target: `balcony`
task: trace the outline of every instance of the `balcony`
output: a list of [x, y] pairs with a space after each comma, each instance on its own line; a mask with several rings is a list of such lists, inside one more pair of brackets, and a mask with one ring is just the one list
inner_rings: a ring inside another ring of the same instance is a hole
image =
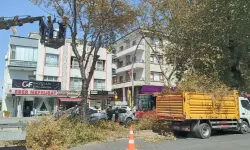
[[[126, 62], [128, 63], [124, 63], [118, 64], [118, 66], [116, 70], [116, 73], [119, 73], [131, 70], [132, 68], [132, 63], [130, 62]], [[133, 68], [136, 69], [140, 68], [138, 69], [144, 69], [145, 65], [144, 61], [136, 61], [134, 64]]]
[[[130, 79], [128, 80], [129, 79], [120, 81], [116, 82], [113, 82], [112, 89], [117, 89], [125, 87], [131, 87], [132, 85], [132, 83]], [[140, 86], [145, 85], [145, 83], [144, 79], [135, 79], [134, 82], [134, 86]]]
[[[131, 47], [124, 50], [120, 50], [116, 53], [116, 57], [118, 58], [122, 56], [124, 56], [135, 51], [137, 46], [138, 45], [135, 45]], [[141, 44], [139, 45], [137, 50], [140, 51], [144, 51], [145, 47], [145, 46]]]
[[35, 61], [30, 61], [16, 60], [10, 59], [9, 62], [8, 67], [11, 68], [18, 68], [16, 67], [21, 68], [27, 68], [28, 69], [29, 68], [33, 70], [37, 67], [37, 62]]

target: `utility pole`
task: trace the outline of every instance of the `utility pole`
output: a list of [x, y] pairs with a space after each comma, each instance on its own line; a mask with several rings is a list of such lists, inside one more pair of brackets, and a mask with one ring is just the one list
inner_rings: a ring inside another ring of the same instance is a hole
[[134, 101], [135, 103], [134, 96], [134, 76], [133, 78], [134, 70], [134, 65], [135, 61], [136, 53], [141, 42], [144, 38], [144, 36], [142, 36], [137, 45], [135, 52], [133, 56], [131, 68], [131, 75], [132, 89], [131, 98], [132, 96], [132, 104], [130, 104], [132, 108], [133, 106], [134, 108]]

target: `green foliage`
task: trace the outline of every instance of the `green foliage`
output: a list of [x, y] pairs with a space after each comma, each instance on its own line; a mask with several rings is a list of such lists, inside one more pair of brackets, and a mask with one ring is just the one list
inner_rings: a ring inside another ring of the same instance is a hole
[[217, 78], [228, 86], [243, 89], [248, 88], [250, 71], [249, 61], [250, 41], [249, 31], [250, 18], [249, 14], [250, 8], [250, 4], [248, 1], [236, 0], [197, 0], [190, 2], [191, 1], [171, 0], [166, 1], [150, 0], [143, 0], [146, 7], [147, 5], [147, 15], [143, 16], [146, 25], [150, 20], [150, 25], [149, 27], [153, 35], [157, 37], [158, 36], [171, 42], [171, 44], [166, 45], [164, 49], [166, 56], [166, 60], [169, 65], [176, 66], [177, 77], [181, 80], [185, 71], [194, 70], [200, 74], [204, 74], [212, 78]]

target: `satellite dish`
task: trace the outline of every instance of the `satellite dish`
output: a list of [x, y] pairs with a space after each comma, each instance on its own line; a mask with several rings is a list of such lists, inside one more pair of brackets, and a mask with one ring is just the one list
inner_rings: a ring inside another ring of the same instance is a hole
[[14, 27], [11, 28], [11, 29], [14, 35], [15, 34], [18, 32], [16, 28]]

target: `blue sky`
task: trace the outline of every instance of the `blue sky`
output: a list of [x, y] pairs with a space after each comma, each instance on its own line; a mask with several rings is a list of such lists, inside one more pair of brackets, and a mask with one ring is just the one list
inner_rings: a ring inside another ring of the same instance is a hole
[[[39, 16], [43, 16], [47, 15], [47, 13], [37, 6], [33, 5], [29, 0], [1, 0], [0, 9], [0, 17], [10, 17], [18, 15], [24, 15]], [[11, 30], [0, 30], [0, 52], [1, 50], [0, 57], [0, 85], [2, 88], [3, 83], [4, 72], [5, 62], [4, 58], [7, 52], [10, 34], [11, 36], [12, 34]], [[35, 23], [31, 24], [25, 24], [21, 27], [17, 27], [18, 33], [15, 35], [20, 36], [28, 36], [28, 33], [31, 32], [38, 32], [39, 28], [38, 23], [33, 22]], [[1, 87], [0, 90], [0, 95], [2, 98], [2, 89]]]
[[[45, 16], [49, 13], [46, 12], [48, 12], [53, 14], [53, 12], [48, 9], [44, 10], [37, 6], [32, 4], [29, 0], [1, 0], [0, 9], [0, 17], [10, 17], [18, 15], [20, 16], [22, 15], [39, 16]], [[5, 62], [4, 58], [7, 52], [9, 42], [9, 38], [11, 34], [12, 36], [12, 31], [10, 30], [0, 30], [0, 52], [1, 50], [0, 57], [0, 87], [4, 86], [3, 85], [4, 73]], [[25, 24], [21, 27], [16, 27], [18, 31], [19, 32], [15, 35], [18, 36], [24, 36], [24, 37], [28, 36], [29, 31], [30, 32], [38, 32], [39, 29], [38, 22], [35, 22], [31, 24]], [[2, 96], [2, 88], [0, 88], [0, 100]], [[138, 3], [138, 0], [132, 0], [133, 3], [136, 4]]]

